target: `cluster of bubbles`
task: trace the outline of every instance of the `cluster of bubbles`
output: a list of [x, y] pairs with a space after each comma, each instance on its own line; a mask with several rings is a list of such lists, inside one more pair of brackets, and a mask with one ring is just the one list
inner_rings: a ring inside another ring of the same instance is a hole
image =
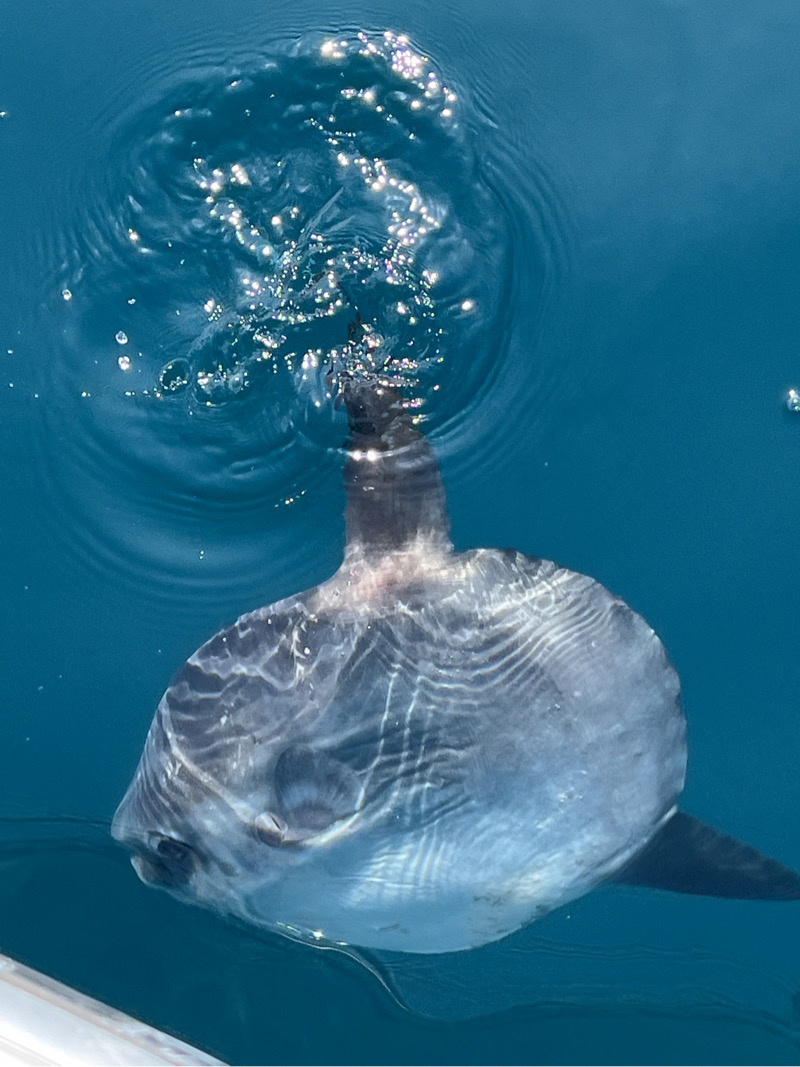
[[[148, 234], [146, 218], [127, 226], [127, 239], [141, 256], [171, 251], [191, 274], [194, 307], [175, 312], [193, 328], [172, 346], [184, 348], [162, 365], [150, 393], [161, 399], [182, 395], [211, 408], [244, 395], [267, 374], [286, 370], [308, 386], [317, 407], [334, 391], [340, 374], [378, 373], [412, 387], [422, 372], [440, 362], [449, 326], [470, 318], [479, 303], [464, 282], [472, 270], [446, 178], [459, 165], [446, 155], [458, 148], [457, 97], [404, 35], [387, 32], [375, 40], [363, 33], [326, 39], [305, 57], [305, 68], [268, 63], [259, 74], [230, 80], [217, 98], [174, 110], [160, 132], [158, 150], [188, 157], [172, 165], [175, 232], [165, 234], [164, 219]], [[415, 177], [434, 140], [444, 172], [424, 190]], [[122, 372], [135, 366], [127, 354], [117, 360]], [[289, 68], [294, 76], [291, 92], [284, 86]], [[443, 231], [441, 251], [431, 238]], [[116, 341], [127, 344], [127, 334], [120, 330]], [[311, 86], [303, 97], [304, 76]]]

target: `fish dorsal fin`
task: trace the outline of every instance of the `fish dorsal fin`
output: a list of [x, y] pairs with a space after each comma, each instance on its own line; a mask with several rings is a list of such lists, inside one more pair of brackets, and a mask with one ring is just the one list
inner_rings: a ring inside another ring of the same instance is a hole
[[374, 382], [347, 380], [341, 386], [349, 423], [348, 456], [345, 468], [347, 551], [382, 552], [400, 549], [417, 540], [425, 540], [445, 551], [450, 548], [445, 496], [437, 464], [430, 445], [414, 424], [397, 389]]
[[785, 900], [800, 900], [800, 874], [761, 853], [754, 848], [720, 832], [692, 816], [678, 812], [665, 824], [639, 854], [621, 871], [614, 876], [613, 881], [691, 894], [740, 899]]

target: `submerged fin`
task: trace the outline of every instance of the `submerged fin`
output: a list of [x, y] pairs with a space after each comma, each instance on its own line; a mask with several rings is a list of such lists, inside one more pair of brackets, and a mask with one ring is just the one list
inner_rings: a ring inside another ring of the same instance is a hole
[[362, 550], [382, 552], [401, 547], [419, 536], [438, 541], [445, 549], [450, 545], [445, 497], [436, 461], [429, 444], [414, 424], [408, 411], [404, 408], [401, 395], [394, 387], [352, 379], [342, 382], [342, 393], [349, 421], [348, 457], [345, 469], [347, 547], [358, 544]]
[[275, 770], [275, 787], [280, 809], [288, 827], [284, 827], [284, 837], [318, 832], [355, 813], [360, 790], [358, 778], [351, 768], [326, 752], [302, 746], [291, 746], [279, 756]]
[[692, 816], [678, 811], [661, 829], [642, 851], [611, 880], [616, 882], [664, 889], [677, 892], [727, 898], [771, 900], [800, 900], [800, 874], [761, 853], [754, 848], [720, 832]]

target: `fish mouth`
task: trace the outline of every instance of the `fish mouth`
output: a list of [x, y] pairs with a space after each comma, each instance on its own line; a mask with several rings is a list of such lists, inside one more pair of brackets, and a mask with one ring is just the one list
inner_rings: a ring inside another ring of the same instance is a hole
[[178, 838], [159, 830], [145, 831], [140, 824], [132, 825], [127, 811], [128, 803], [126, 797], [118, 808], [111, 825], [111, 836], [130, 852], [131, 863], [141, 881], [147, 885], [168, 888], [177, 888], [188, 884], [198, 865], [198, 856], [191, 846]]
[[145, 853], [134, 846], [131, 857], [131, 863], [141, 881], [147, 885], [165, 888], [179, 888], [188, 884], [196, 868], [196, 857], [193, 849], [184, 843], [170, 838], [162, 837], [156, 846], [156, 850]]
[[138, 854], [132, 854], [131, 863], [139, 879], [146, 885], [154, 887], [173, 888], [187, 883], [188, 879], [178, 880], [172, 872], [164, 865]]
[[131, 864], [140, 880], [145, 884], [151, 886], [164, 884], [159, 877], [154, 864], [141, 855], [132, 854], [130, 858]]

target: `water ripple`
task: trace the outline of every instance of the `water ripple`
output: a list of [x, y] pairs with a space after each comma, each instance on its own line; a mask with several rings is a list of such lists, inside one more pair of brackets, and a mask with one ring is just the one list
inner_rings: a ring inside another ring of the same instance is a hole
[[[171, 577], [199, 582], [194, 565], [198, 522], [214, 524], [229, 537], [266, 522], [268, 510], [300, 501], [313, 487], [337, 486], [343, 425], [331, 402], [331, 383], [343, 365], [365, 364], [397, 378], [441, 451], [470, 455], [480, 438], [478, 410], [502, 378], [509, 352], [521, 335], [533, 354], [541, 314], [563, 270], [570, 237], [545, 172], [523, 171], [511, 137], [498, 141], [490, 115], [402, 34], [356, 32], [287, 43], [270, 57], [217, 68], [197, 65], [193, 77], [156, 91], [137, 109], [112, 100], [97, 121], [108, 122], [108, 164], [71, 178], [78, 212], [52, 239], [59, 249], [56, 297], [44, 313], [57, 317], [64, 344], [41, 383], [44, 434], [71, 440], [63, 455], [42, 446], [55, 491], [73, 517], [73, 545], [86, 561], [122, 567], [134, 583], [155, 576], [169, 562]], [[216, 577], [221, 586], [231, 577], [224, 559]]]

